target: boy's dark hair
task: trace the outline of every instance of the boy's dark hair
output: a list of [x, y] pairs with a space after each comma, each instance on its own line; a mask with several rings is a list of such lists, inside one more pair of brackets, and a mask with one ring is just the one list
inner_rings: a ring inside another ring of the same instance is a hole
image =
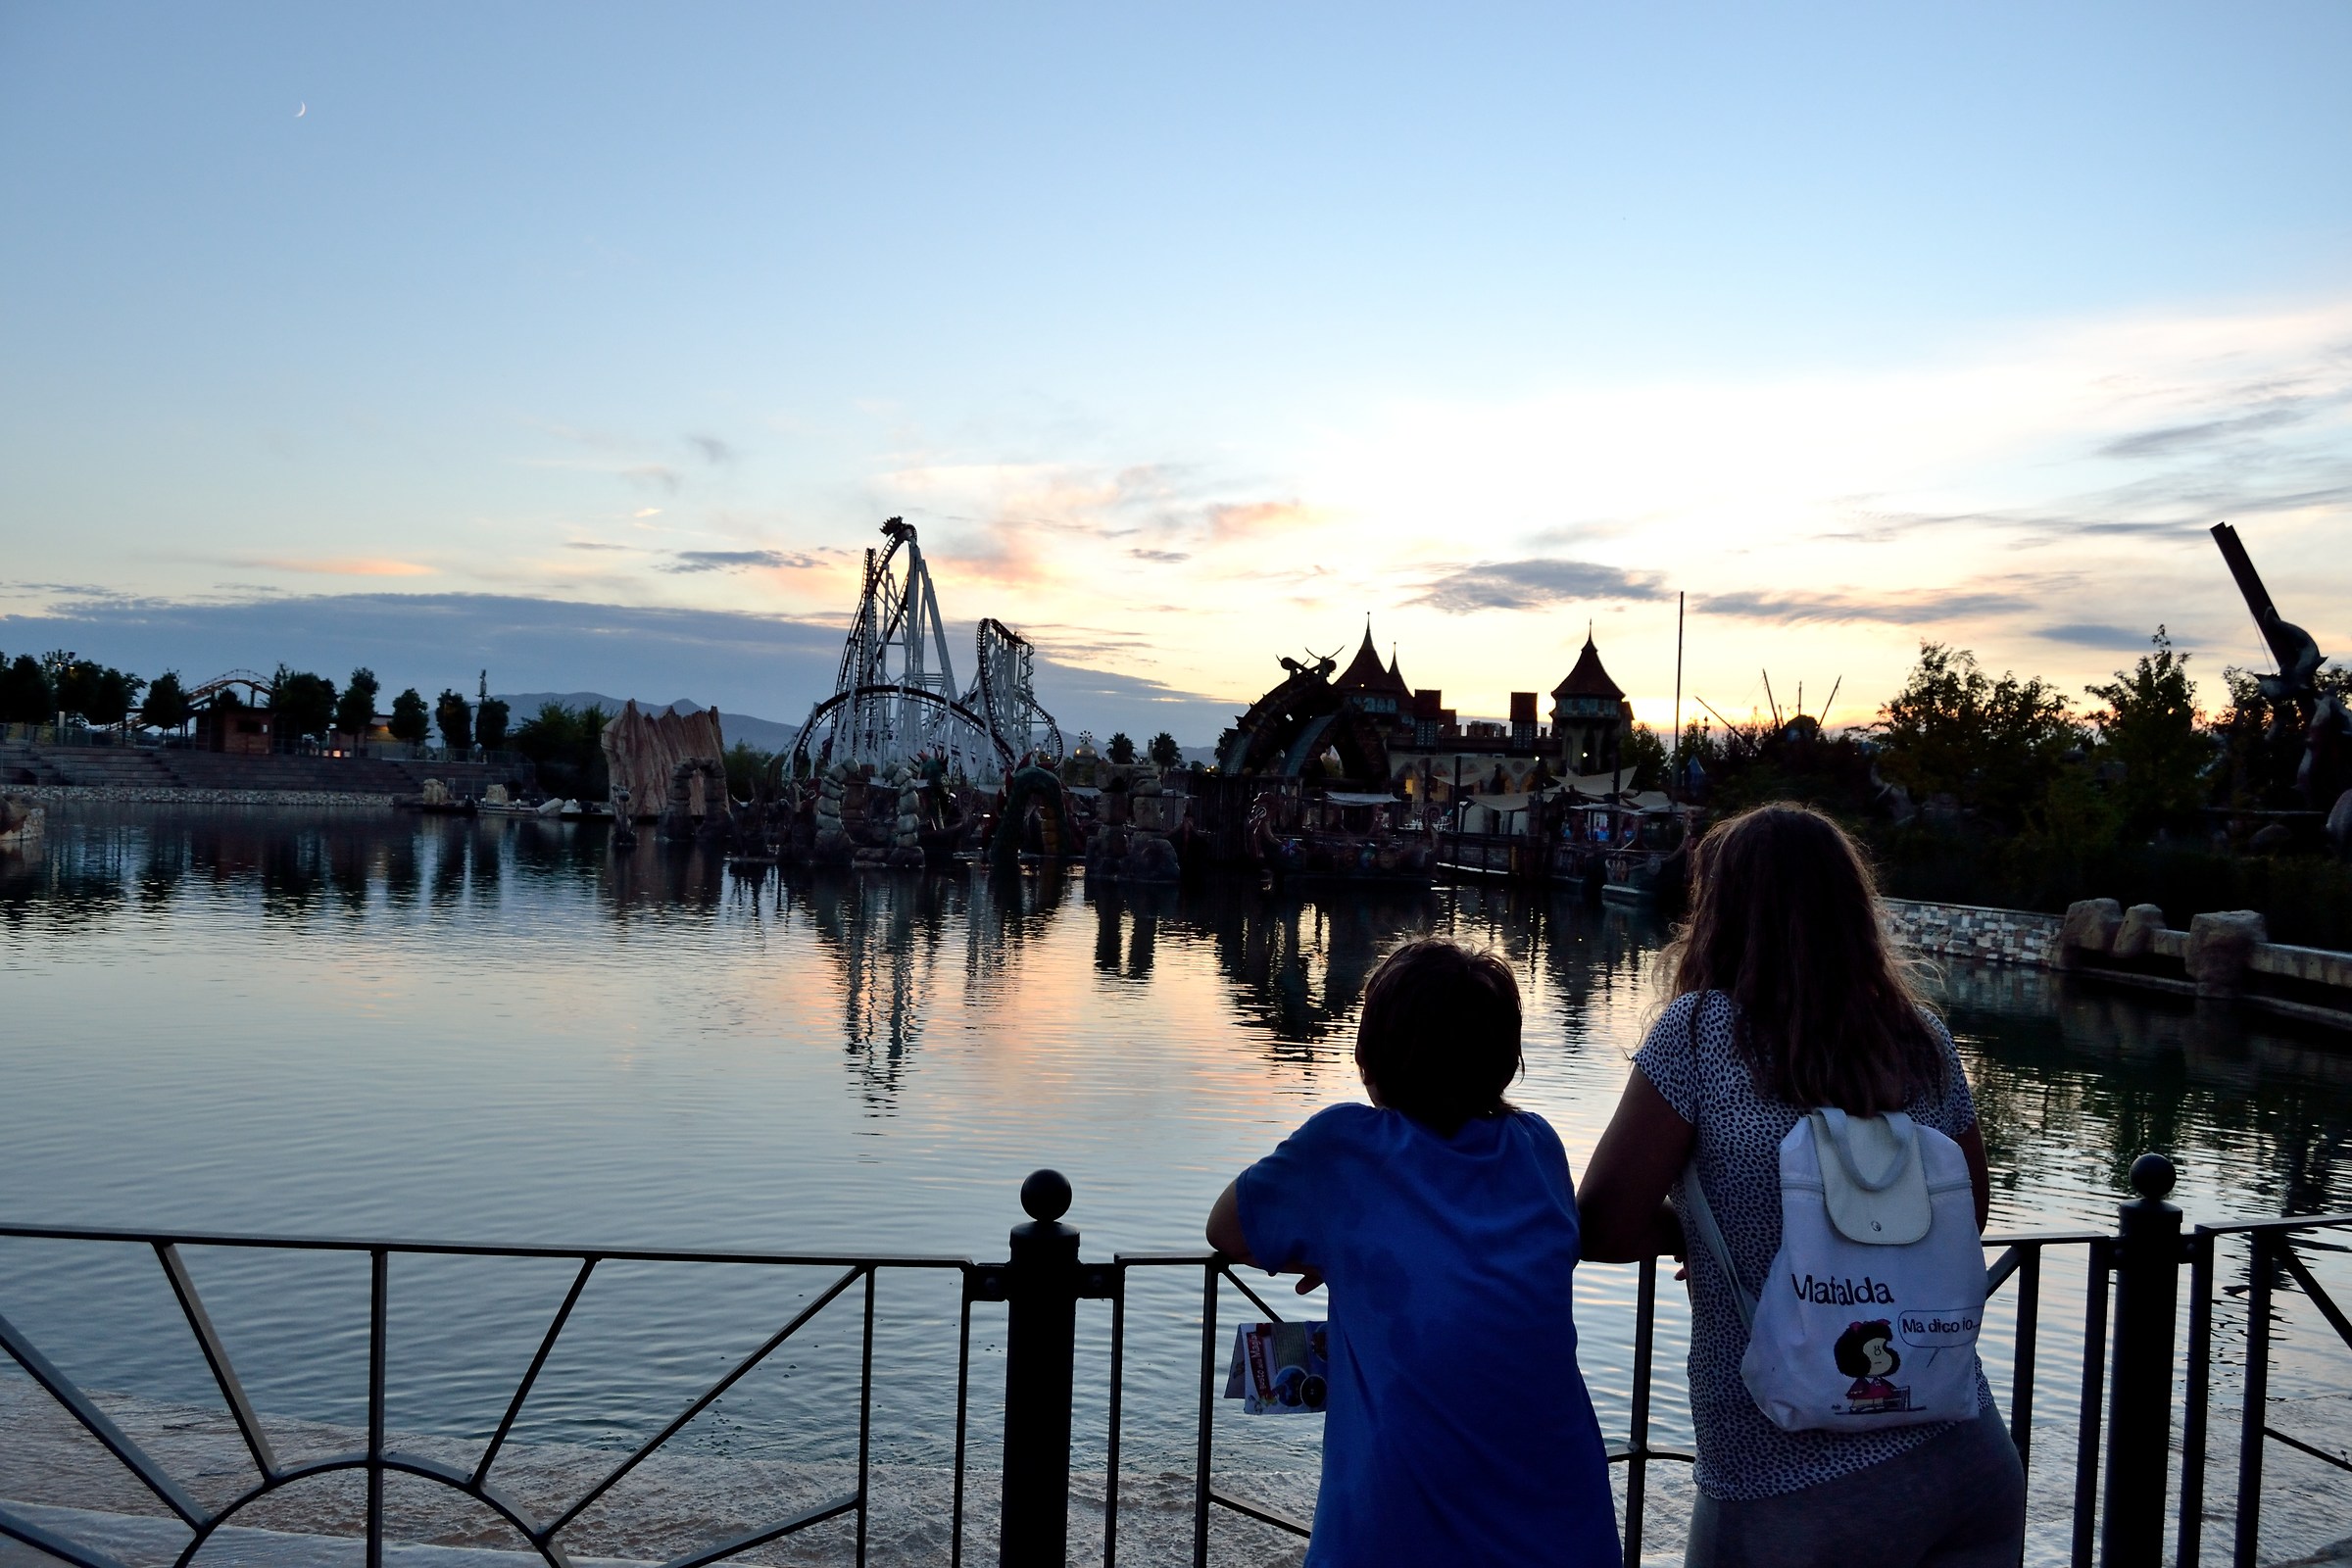
[[1838, 1369], [1845, 1376], [1860, 1378], [1870, 1375], [1872, 1370], [1864, 1352], [1867, 1346], [1874, 1341], [1885, 1342], [1890, 1362], [1888, 1374], [1900, 1368], [1901, 1357], [1894, 1348], [1895, 1335], [1888, 1319], [1853, 1322], [1835, 1344], [1833, 1353]]
[[1502, 1115], [1513, 1109], [1502, 1095], [1523, 1068], [1521, 1004], [1510, 968], [1491, 953], [1470, 951], [1444, 939], [1409, 941], [1392, 952], [1367, 981], [1355, 1051], [1364, 1075], [1377, 1087], [1381, 1102], [1448, 1138], [1470, 1119]]

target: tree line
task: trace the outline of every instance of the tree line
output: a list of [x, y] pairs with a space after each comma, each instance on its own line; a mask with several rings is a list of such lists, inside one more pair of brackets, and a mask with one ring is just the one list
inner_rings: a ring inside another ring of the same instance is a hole
[[[204, 712], [239, 710], [251, 706], [234, 685], [221, 685], [199, 698], [173, 669], [148, 679], [61, 650], [42, 655], [0, 656], [0, 722], [41, 725], [72, 721], [123, 733], [135, 728], [184, 733]], [[337, 734], [362, 740], [376, 730], [381, 685], [371, 669], [356, 667], [342, 687], [317, 672], [295, 670], [281, 662], [258, 693], [283, 737], [330, 745]], [[509, 739], [509, 704], [486, 695], [472, 702], [447, 687], [431, 705], [412, 686], [393, 697], [383, 724], [393, 741], [423, 746], [437, 728], [447, 749], [502, 749]]]
[[[1691, 723], [1683, 735], [1680, 765], [1704, 781], [1711, 804], [1731, 808], [1793, 794], [1852, 813], [1977, 828], [2006, 836], [2034, 833], [2107, 842], [2207, 837], [2208, 808], [2252, 812], [2305, 808], [2295, 780], [2304, 748], [2301, 718], [2263, 698], [2254, 672], [2232, 666], [2221, 672], [2227, 702], [2215, 710], [2201, 709], [2188, 656], [2178, 651], [2161, 625], [2132, 666], [2083, 688], [2084, 705], [2041, 677], [1987, 673], [1971, 650], [1926, 642], [1900, 689], [1880, 707], [1876, 721], [1830, 737], [1810, 715], [1772, 725]], [[2352, 670], [2322, 670], [2322, 690], [2352, 696]]]
[[[2333, 800], [2306, 801], [2296, 782], [2304, 752], [2304, 714], [2263, 697], [2255, 672], [2232, 666], [2220, 671], [2220, 706], [2202, 709], [2189, 662], [2160, 626], [2136, 662], [2076, 695], [2040, 677], [1989, 672], [1970, 650], [1931, 641], [1873, 722], [1831, 735], [1811, 716], [1755, 724], [1691, 723], [1684, 732], [1679, 770], [1684, 791], [1722, 814], [1769, 800], [1801, 800], [1838, 815], [1868, 843], [1890, 896], [2052, 911], [2094, 895], [2161, 905], [2176, 920], [2205, 910], [2252, 906], [2267, 913], [2275, 940], [2352, 945], [2352, 876], [2321, 857], [2313, 810], [2326, 811]], [[2352, 672], [2330, 668], [2318, 676], [2322, 692], [2352, 696]]]

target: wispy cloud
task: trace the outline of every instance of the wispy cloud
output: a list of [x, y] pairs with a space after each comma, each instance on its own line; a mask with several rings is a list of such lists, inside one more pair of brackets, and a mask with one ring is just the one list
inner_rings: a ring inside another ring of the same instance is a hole
[[1909, 626], [2012, 614], [2046, 607], [2081, 584], [2073, 579], [2017, 577], [1997, 583], [1942, 589], [1886, 591], [1740, 590], [1698, 596], [1692, 609], [1713, 616], [1738, 617], [1788, 625], [1873, 622], [1895, 626]]
[[2099, 456], [2120, 459], [2139, 459], [2175, 456], [2236, 441], [2246, 437], [2302, 423], [2328, 408], [2342, 405], [2341, 395], [2323, 397], [2290, 397], [2252, 411], [2143, 430], [2108, 441], [2098, 448]]
[[621, 477], [636, 485], [659, 489], [669, 494], [676, 494], [682, 485], [682, 477], [675, 469], [662, 464], [642, 464], [620, 469]]
[[742, 551], [691, 551], [675, 553], [671, 562], [657, 568], [669, 573], [695, 573], [761, 568], [811, 569], [823, 564], [812, 556], [772, 550], [746, 550]]
[[1598, 564], [1564, 560], [1535, 559], [1480, 564], [1451, 570], [1425, 584], [1413, 602], [1459, 613], [1489, 610], [1516, 611], [1537, 609], [1571, 600], [1645, 600], [1659, 598], [1664, 591], [1659, 575]]
[[98, 585], [49, 582], [14, 581], [0, 585], [0, 591], [12, 597], [63, 597], [77, 600], [125, 602], [134, 597], [118, 590]]
[[714, 466], [731, 462], [736, 453], [728, 443], [718, 437], [703, 434], [690, 434], [686, 440], [700, 455], [705, 462]]
[[1210, 535], [1218, 541], [1252, 538], [1313, 525], [1327, 519], [1329, 511], [1294, 499], [1213, 504], [1205, 509]]
[[242, 560], [237, 564], [294, 573], [366, 577], [409, 577], [434, 574], [434, 566], [388, 558], [302, 558], [269, 557]]
[[1187, 552], [1135, 548], [1130, 548], [1126, 553], [1133, 559], [1154, 564], [1180, 564], [1192, 559], [1191, 554]]
[[624, 552], [630, 550], [634, 547], [622, 544], [586, 540], [572, 540], [566, 542], [565, 548], [569, 550], [591, 552]]
[[2072, 646], [2103, 650], [2128, 651], [2144, 649], [2148, 645], [2152, 628], [2131, 628], [2099, 623], [2081, 622], [2047, 626], [2040, 629], [2034, 634], [2045, 640]]

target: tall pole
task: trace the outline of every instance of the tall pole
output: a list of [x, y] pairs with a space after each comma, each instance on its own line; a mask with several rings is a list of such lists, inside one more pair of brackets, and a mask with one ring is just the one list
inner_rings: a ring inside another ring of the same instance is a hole
[[1678, 590], [1677, 636], [1677, 650], [1674, 713], [1673, 719], [1674, 729], [1672, 760], [1675, 788], [1679, 796], [1681, 773], [1679, 763], [1679, 754], [1682, 731], [1680, 705], [1682, 688], [1684, 648], [1684, 593]]

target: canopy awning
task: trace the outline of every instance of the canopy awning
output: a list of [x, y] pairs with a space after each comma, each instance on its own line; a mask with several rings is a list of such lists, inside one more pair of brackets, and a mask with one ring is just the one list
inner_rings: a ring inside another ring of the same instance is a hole
[[1375, 807], [1400, 804], [1394, 796], [1383, 793], [1338, 791], [1325, 791], [1323, 799], [1334, 805], [1345, 807]]
[[1534, 802], [1545, 799], [1557, 792], [1555, 787], [1544, 790], [1499, 794], [1463, 794], [1457, 803], [1469, 807], [1482, 807], [1494, 812], [1511, 812], [1525, 810]]

